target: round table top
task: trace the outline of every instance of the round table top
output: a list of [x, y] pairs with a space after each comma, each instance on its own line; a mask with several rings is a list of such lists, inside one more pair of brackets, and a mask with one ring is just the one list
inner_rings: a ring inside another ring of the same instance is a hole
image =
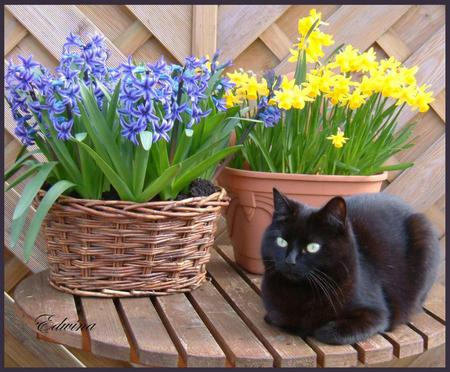
[[47, 283], [48, 272], [44, 271], [28, 277], [19, 284], [14, 295], [18, 312], [40, 338], [92, 352], [93, 354], [149, 366], [172, 367], [180, 366], [197, 367], [221, 367], [225, 366], [246, 367], [343, 367], [378, 364], [419, 354], [443, 344], [445, 340], [445, 288], [438, 283], [434, 286], [424, 306], [424, 312], [416, 315], [408, 325], [404, 325], [391, 332], [376, 335], [354, 345], [333, 346], [324, 344], [312, 338], [303, 339], [268, 325], [263, 319], [265, 313], [260, 296], [261, 276], [248, 274], [234, 263], [231, 246], [218, 246], [212, 253], [211, 260], [207, 267], [210, 280], [191, 293], [154, 297], [112, 299], [74, 296], [57, 291]]

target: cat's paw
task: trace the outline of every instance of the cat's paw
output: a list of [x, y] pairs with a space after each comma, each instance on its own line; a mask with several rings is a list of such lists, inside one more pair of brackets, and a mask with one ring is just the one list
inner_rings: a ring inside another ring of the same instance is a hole
[[271, 325], [275, 325], [274, 324], [272, 320], [267, 313], [264, 317], [264, 321], [269, 324]]
[[329, 344], [346, 344], [345, 338], [340, 334], [338, 324], [336, 321], [330, 321], [323, 326], [319, 328], [314, 332], [313, 336], [319, 341]]

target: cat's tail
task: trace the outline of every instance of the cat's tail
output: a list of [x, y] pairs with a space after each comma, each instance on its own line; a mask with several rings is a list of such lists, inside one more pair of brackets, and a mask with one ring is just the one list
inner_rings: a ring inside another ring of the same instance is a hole
[[415, 287], [415, 291], [416, 296], [415, 300], [416, 310], [419, 310], [426, 298], [428, 292], [436, 280], [438, 268], [440, 261], [440, 250], [438, 236], [428, 219], [422, 213], [414, 213], [407, 220], [407, 224], [408, 236], [410, 237], [409, 248], [407, 255], [407, 259], [410, 272], [409, 278], [411, 284]]

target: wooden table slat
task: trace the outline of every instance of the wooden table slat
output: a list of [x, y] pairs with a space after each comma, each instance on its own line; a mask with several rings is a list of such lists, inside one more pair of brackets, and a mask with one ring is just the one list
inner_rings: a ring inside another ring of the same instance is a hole
[[217, 252], [239, 273], [258, 294], [262, 294], [261, 293], [260, 289], [262, 281], [262, 275], [254, 274], [250, 273], [246, 271], [238, 265], [235, 261], [233, 247], [230, 245], [220, 245], [216, 247]]
[[409, 324], [412, 328], [424, 338], [424, 345], [425, 349], [430, 349], [438, 346], [445, 343], [445, 326], [441, 323], [424, 312], [422, 312], [413, 316]]
[[144, 298], [120, 298], [119, 303], [127, 326], [137, 350], [140, 364], [163, 367], [177, 367], [178, 363], [179, 355], [170, 337], [150, 299], [146, 297]]
[[155, 299], [155, 305], [180, 354], [181, 354], [187, 367], [224, 367], [226, 360], [225, 355], [187, 298], [183, 294], [179, 295], [162, 296]]
[[203, 286], [194, 291], [189, 295], [194, 306], [225, 352], [228, 358], [235, 367], [273, 367], [273, 358], [263, 345], [247, 327], [242, 320], [225, 300], [211, 283], [205, 283]]
[[355, 346], [358, 352], [358, 357], [361, 362], [365, 364], [372, 364], [384, 362], [392, 360], [393, 356], [393, 346], [388, 340], [378, 334], [373, 336], [366, 340], [358, 342]]
[[[48, 270], [45, 270], [24, 279], [15, 289], [14, 294], [15, 304], [20, 311], [21, 315], [25, 321], [34, 331], [38, 332], [36, 321], [36, 317], [47, 314], [47, 316], [43, 316], [38, 319], [38, 322], [48, 320], [49, 315], [53, 315], [51, 322], [56, 325], [66, 318], [65, 323], [77, 323], [79, 319], [75, 302], [73, 296], [59, 291], [50, 286], [48, 282]], [[43, 334], [48, 337], [59, 343], [81, 349], [83, 346], [83, 339], [81, 330], [73, 329], [67, 327], [60, 330], [55, 330], [49, 329], [46, 333], [44, 330]]]
[[437, 319], [441, 321], [445, 324], [446, 312], [445, 291], [445, 287], [439, 283], [435, 283], [431, 289], [425, 302], [424, 305], [425, 310], [432, 316]]
[[402, 358], [422, 353], [424, 349], [424, 341], [422, 337], [412, 329], [406, 325], [401, 325], [392, 331], [384, 333], [385, 337], [393, 344], [394, 350], [394, 355], [398, 358]]
[[207, 267], [209, 273], [213, 278], [216, 285], [222, 294], [230, 303], [243, 320], [253, 331], [272, 354], [275, 359], [275, 366], [280, 367], [311, 367], [316, 365], [316, 353], [300, 338], [286, 333], [274, 327], [267, 324], [263, 319], [265, 312], [260, 297], [244, 280], [214, 249], [211, 255], [211, 260]]
[[357, 365], [358, 359], [358, 355], [356, 350], [350, 345], [329, 345], [321, 342], [313, 338], [308, 338], [307, 340], [309, 345], [317, 352], [318, 358], [318, 363], [323, 367], [353, 367]]
[[87, 297], [82, 297], [81, 302], [85, 319], [88, 324], [95, 324], [95, 327], [89, 331], [90, 343], [91, 351], [95, 354], [113, 359], [125, 360], [129, 361], [131, 359], [129, 343], [118, 313], [112, 299]]

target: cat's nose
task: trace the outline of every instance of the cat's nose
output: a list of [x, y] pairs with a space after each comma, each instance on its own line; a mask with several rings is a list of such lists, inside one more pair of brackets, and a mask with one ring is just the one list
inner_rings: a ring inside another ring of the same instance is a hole
[[291, 265], [295, 265], [298, 253], [297, 250], [293, 249], [287, 256], [285, 260], [286, 264]]

